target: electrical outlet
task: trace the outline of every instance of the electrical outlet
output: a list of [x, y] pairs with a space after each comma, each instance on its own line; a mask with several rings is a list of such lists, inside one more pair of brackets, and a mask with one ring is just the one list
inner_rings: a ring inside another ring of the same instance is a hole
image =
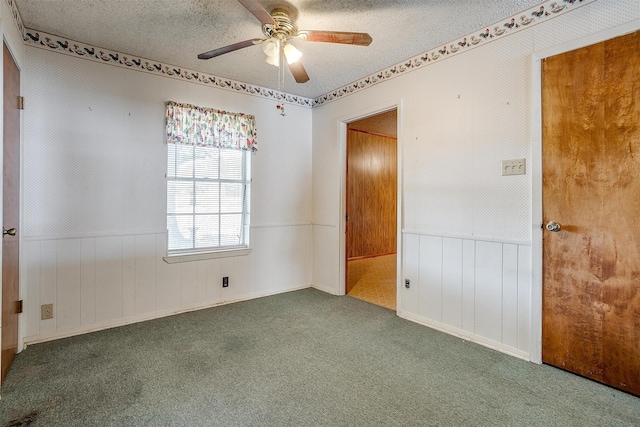
[[229, 278], [228, 276], [224, 276], [222, 279], [222, 287], [225, 288], [229, 286]]
[[54, 315], [53, 308], [53, 304], [45, 304], [41, 305], [41, 320], [53, 319]]
[[526, 159], [522, 159], [504, 160], [502, 162], [502, 176], [515, 175], [522, 175], [526, 174]]
[[410, 287], [410, 279], [405, 279], [405, 286], [408, 290]]

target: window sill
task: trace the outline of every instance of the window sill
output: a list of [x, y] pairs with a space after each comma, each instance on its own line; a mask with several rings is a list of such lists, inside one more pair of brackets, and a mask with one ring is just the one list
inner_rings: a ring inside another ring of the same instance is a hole
[[185, 253], [170, 255], [163, 257], [163, 260], [167, 263], [171, 264], [176, 263], [189, 262], [202, 260], [223, 258], [230, 257], [246, 256], [252, 252], [252, 248], [243, 248], [241, 249], [233, 249], [207, 252]]

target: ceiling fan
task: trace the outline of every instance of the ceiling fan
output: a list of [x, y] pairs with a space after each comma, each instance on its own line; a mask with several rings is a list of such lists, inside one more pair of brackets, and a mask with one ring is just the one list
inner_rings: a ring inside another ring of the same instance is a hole
[[299, 30], [285, 9], [277, 8], [269, 12], [256, 0], [237, 0], [247, 9], [262, 23], [262, 30], [266, 38], [262, 39], [256, 38], [239, 42], [197, 55], [199, 59], [209, 59], [254, 45], [263, 44], [263, 50], [267, 56], [267, 62], [278, 67], [280, 63], [286, 61], [293, 76], [297, 83], [303, 83], [308, 81], [309, 77], [305, 69], [299, 60], [301, 54], [289, 41], [293, 39], [315, 42], [324, 42], [367, 46], [373, 41], [368, 33], [306, 30]]

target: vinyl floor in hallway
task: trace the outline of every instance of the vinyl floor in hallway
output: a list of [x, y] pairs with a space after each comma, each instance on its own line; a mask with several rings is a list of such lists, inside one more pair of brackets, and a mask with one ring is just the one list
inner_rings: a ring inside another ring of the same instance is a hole
[[352, 297], [394, 310], [396, 310], [396, 254], [353, 260], [348, 261], [348, 295]]

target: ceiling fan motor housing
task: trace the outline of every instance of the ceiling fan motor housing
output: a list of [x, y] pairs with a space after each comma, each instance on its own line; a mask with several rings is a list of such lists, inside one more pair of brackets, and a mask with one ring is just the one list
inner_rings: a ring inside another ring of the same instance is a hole
[[287, 11], [282, 9], [274, 9], [270, 14], [275, 22], [275, 25], [270, 23], [264, 24], [262, 29], [264, 34], [269, 38], [276, 38], [280, 40], [286, 40], [296, 36], [298, 32], [298, 28], [290, 18]]

